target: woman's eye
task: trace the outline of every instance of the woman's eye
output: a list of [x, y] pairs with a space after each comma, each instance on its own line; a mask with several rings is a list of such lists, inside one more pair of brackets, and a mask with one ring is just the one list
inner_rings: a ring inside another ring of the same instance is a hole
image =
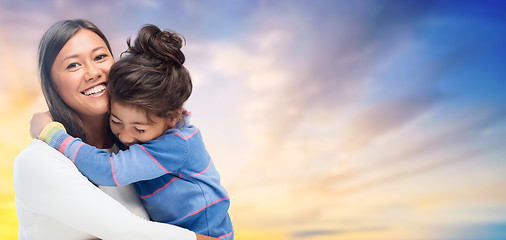
[[137, 132], [142, 133], [146, 132], [145, 131], [145, 130], [135, 128]]
[[107, 57], [107, 54], [102, 54], [100, 55], [99, 55], [96, 57], [95, 58], [96, 61], [98, 61], [102, 60]]
[[111, 120], [111, 123], [117, 125], [121, 123], [113, 120]]
[[72, 69], [78, 67], [78, 64], [76, 63], [72, 63], [70, 64], [65, 68], [68, 69]]

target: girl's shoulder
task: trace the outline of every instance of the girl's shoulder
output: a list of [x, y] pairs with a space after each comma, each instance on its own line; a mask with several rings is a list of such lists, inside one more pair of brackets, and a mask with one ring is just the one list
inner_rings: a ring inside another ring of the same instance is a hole
[[176, 136], [184, 140], [187, 140], [191, 138], [196, 135], [198, 135], [200, 134], [199, 130], [196, 126], [192, 125], [186, 125], [183, 127], [179, 128], [175, 128], [167, 130], [164, 135], [173, 135], [173, 137], [177, 137]]

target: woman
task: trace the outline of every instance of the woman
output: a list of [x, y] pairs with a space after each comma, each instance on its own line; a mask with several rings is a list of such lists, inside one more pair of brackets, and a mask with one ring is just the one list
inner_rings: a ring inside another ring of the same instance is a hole
[[[14, 186], [16, 194], [16, 210], [18, 215], [20, 239], [88, 239], [92, 238], [113, 239], [214, 239], [171, 225], [147, 221], [148, 217], [132, 187], [118, 188], [97, 188], [84, 177], [66, 157], [39, 140], [35, 140], [16, 157], [14, 165]], [[64, 124], [68, 132], [79, 137], [91, 145], [111, 151], [117, 150], [108, 132], [107, 118], [108, 102], [106, 91], [107, 78], [113, 59], [108, 41], [96, 26], [86, 20], [67, 20], [56, 23], [44, 34], [39, 47], [39, 67], [43, 92], [51, 114], [55, 120]]]

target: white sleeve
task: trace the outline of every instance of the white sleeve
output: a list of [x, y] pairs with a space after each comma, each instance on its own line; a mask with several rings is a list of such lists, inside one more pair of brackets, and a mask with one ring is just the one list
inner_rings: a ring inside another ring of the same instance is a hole
[[196, 239], [195, 234], [188, 230], [172, 225], [144, 220], [130, 212], [123, 206], [88, 181], [66, 157], [39, 140], [34, 140], [34, 142], [22, 151], [16, 158], [14, 164], [13, 179], [17, 202], [21, 202], [25, 207], [38, 214], [51, 217], [75, 229], [103, 239], [172, 239], [191, 240]]

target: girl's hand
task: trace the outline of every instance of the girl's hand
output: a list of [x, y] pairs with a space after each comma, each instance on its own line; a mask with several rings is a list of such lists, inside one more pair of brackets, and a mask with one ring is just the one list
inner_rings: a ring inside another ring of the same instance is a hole
[[53, 121], [51, 114], [47, 111], [45, 112], [39, 112], [34, 114], [30, 122], [30, 134], [32, 138], [38, 138], [40, 135], [45, 126]]

